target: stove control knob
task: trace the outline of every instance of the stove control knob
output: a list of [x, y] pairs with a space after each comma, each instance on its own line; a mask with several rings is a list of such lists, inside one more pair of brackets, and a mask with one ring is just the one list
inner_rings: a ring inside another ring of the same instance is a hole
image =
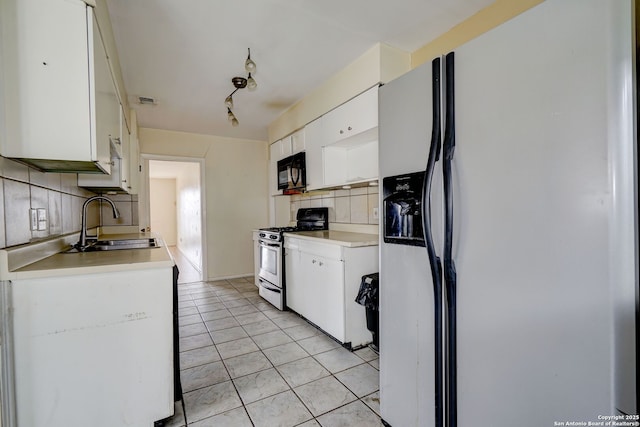
[[263, 238], [266, 237], [266, 234], [264, 233], [261, 233], [260, 232], [259, 237]]
[[275, 235], [271, 235], [270, 238], [274, 240], [278, 239], [277, 238], [277, 236]]

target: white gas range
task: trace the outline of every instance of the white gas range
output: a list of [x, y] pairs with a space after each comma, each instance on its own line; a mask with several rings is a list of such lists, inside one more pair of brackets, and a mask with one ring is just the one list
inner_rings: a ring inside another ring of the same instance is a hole
[[295, 227], [275, 227], [260, 229], [258, 241], [259, 247], [259, 259], [258, 263], [259, 269], [258, 279], [259, 287], [259, 295], [280, 310], [284, 310], [286, 306], [286, 299], [285, 295], [286, 283], [283, 250], [284, 238], [283, 233], [288, 232], [319, 230], [328, 230], [328, 208], [302, 208], [297, 211]]

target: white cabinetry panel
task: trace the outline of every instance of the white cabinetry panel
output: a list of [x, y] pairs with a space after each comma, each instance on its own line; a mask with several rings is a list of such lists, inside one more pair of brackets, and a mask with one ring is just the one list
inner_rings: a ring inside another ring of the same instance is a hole
[[346, 342], [344, 323], [344, 264], [342, 260], [323, 257], [312, 253], [301, 252], [300, 262], [304, 272], [304, 276], [308, 282], [307, 291], [305, 298], [309, 303], [304, 306], [306, 310], [303, 315], [309, 320], [319, 326], [326, 332], [342, 342]]
[[109, 172], [109, 147], [100, 145], [95, 134], [94, 64], [94, 39], [100, 39], [93, 26], [93, 9], [80, 0], [3, 0], [0, 4], [0, 26], [3, 30], [2, 45], [3, 56], [0, 71], [0, 125], [0, 151], [3, 156], [20, 159], [44, 170]]
[[328, 145], [356, 135], [378, 126], [378, 86], [375, 86], [342, 105], [331, 111], [324, 116], [324, 123], [323, 128], [324, 138]]
[[278, 160], [285, 158], [291, 155], [292, 153], [292, 144], [291, 135], [288, 136], [279, 141], [280, 145], [280, 154]]
[[305, 127], [293, 133], [290, 137], [291, 143], [291, 154], [295, 154], [301, 152], [305, 150]]
[[173, 412], [172, 297], [172, 269], [166, 268], [17, 280], [12, 283], [12, 298], [15, 358], [16, 402], [19, 426], [64, 426], [73, 425], [110, 426], [123, 425], [123, 419], [130, 425], [152, 425], [155, 420], [169, 416]]
[[303, 316], [343, 343], [350, 343], [352, 347], [357, 347], [372, 341], [372, 335], [366, 328], [366, 317], [364, 308], [355, 302], [362, 275], [378, 272], [378, 246], [350, 248], [334, 244], [287, 237], [285, 241], [286, 290], [287, 306]]
[[294, 246], [285, 246], [284, 252], [285, 256], [286, 298], [286, 304], [288, 308], [298, 313], [302, 313], [307, 311], [305, 295], [308, 294], [308, 278], [304, 274], [304, 269], [301, 263], [301, 252]]
[[310, 190], [322, 188], [324, 182], [323, 173], [322, 149], [323, 145], [322, 123], [323, 117], [320, 117], [307, 125], [305, 128], [306, 171], [307, 189]]

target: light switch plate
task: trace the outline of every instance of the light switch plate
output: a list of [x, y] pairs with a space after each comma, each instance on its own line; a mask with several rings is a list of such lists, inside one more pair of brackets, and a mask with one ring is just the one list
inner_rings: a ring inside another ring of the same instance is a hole
[[32, 231], [34, 231], [38, 229], [38, 214], [36, 209], [29, 209], [30, 217], [30, 227]]
[[375, 219], [379, 219], [379, 211], [378, 207], [374, 207], [373, 210], [373, 218]]

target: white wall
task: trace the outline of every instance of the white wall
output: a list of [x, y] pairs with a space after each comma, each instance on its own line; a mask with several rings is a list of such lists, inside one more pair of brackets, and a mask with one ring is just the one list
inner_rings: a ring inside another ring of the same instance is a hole
[[204, 182], [206, 205], [207, 231], [206, 239], [207, 251], [206, 263], [208, 280], [253, 274], [253, 251], [252, 230], [268, 224], [268, 146], [266, 141], [247, 140], [145, 128], [139, 128], [140, 153], [155, 155], [201, 158], [205, 160]]
[[288, 109], [268, 126], [269, 142], [273, 142], [300, 128], [357, 95], [379, 83], [385, 83], [409, 71], [411, 58], [409, 53], [387, 45], [379, 43], [357, 58], [349, 65], [331, 77], [324, 83]]
[[160, 234], [168, 246], [176, 246], [177, 240], [176, 189], [176, 179], [166, 178], [150, 178], [149, 182], [150, 190], [150, 218], [151, 230]]
[[178, 239], [177, 244], [178, 248], [198, 270], [202, 271], [202, 256], [201, 252], [202, 244], [201, 213], [201, 196], [200, 173], [199, 163], [189, 163], [181, 162], [189, 166], [181, 169], [181, 173], [176, 177], [177, 210], [177, 231]]

